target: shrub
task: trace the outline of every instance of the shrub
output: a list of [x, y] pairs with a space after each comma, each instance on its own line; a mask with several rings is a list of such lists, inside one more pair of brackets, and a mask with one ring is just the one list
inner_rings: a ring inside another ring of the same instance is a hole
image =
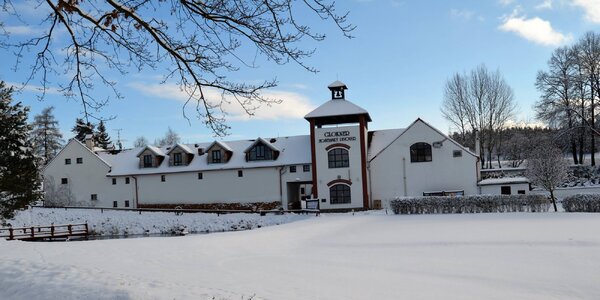
[[600, 212], [600, 194], [578, 194], [570, 196], [563, 199], [562, 204], [563, 207], [566, 212]]
[[550, 206], [550, 202], [544, 195], [471, 195], [473, 196], [455, 197], [440, 196], [422, 197], [408, 197], [398, 198], [390, 201], [390, 207], [395, 214], [436, 214], [459, 213], [482, 213], [505, 212], [547, 212]]

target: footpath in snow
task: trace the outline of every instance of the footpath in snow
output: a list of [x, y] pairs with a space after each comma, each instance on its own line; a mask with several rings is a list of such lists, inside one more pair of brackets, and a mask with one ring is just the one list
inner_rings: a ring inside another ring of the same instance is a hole
[[358, 214], [327, 214], [281, 225], [243, 231], [169, 238], [155, 237], [132, 239], [45, 243], [41, 242], [0, 241], [0, 299], [253, 299], [412, 299], [503, 299], [600, 299], [600, 237], [595, 229], [600, 228], [600, 215], [580, 213], [526, 213], [400, 216], [369, 213]]
[[216, 214], [208, 213], [185, 213], [179, 216], [172, 212], [144, 212], [140, 213], [133, 211], [102, 210], [81, 209], [39, 208], [35, 207], [20, 212], [9, 222], [13, 227], [44, 226], [54, 224], [59, 225], [64, 224], [87, 223], [90, 231], [97, 235], [130, 235], [153, 234], [169, 234], [183, 229], [191, 233], [201, 233], [245, 230], [286, 223], [307, 218], [308, 216], [295, 214], [273, 215], [261, 216], [255, 213]]

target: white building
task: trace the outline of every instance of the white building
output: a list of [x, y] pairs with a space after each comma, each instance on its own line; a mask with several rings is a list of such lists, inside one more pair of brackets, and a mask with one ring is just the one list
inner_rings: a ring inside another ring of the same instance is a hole
[[372, 208], [381, 200], [405, 196], [479, 194], [477, 159], [476, 155], [421, 119], [416, 120], [406, 128], [369, 131], [368, 127], [371, 117], [366, 110], [345, 99], [346, 85], [337, 81], [329, 85], [332, 98], [305, 116], [310, 125], [310, 135], [235, 141], [221, 141], [185, 145], [179, 144], [161, 148], [151, 146], [112, 152], [94, 148], [90, 139], [86, 140], [86, 146], [73, 138], [46, 167], [43, 172], [47, 197], [66, 197], [71, 200], [70, 204], [101, 207], [185, 207], [196, 208], [219, 207], [237, 208], [243, 205], [264, 208], [282, 207], [286, 209], [299, 208], [301, 198], [317, 198], [321, 209], [329, 210], [357, 208]]

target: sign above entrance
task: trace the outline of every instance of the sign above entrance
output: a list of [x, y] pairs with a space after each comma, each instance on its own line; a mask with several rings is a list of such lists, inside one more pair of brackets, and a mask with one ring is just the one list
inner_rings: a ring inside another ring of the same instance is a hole
[[350, 131], [328, 131], [322, 135], [326, 138], [322, 139], [319, 139], [318, 142], [321, 143], [333, 143], [347, 141], [355, 141], [357, 137], [351, 135]]

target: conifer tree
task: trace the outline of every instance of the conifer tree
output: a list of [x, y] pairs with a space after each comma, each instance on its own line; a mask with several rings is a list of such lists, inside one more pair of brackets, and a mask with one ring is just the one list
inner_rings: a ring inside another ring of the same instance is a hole
[[35, 116], [32, 125], [33, 128], [31, 136], [35, 154], [42, 159], [42, 163], [45, 165], [56, 155], [61, 148], [63, 143], [62, 136], [58, 127], [58, 123], [53, 113], [54, 107], [51, 106], [44, 109], [40, 114]]
[[76, 124], [71, 131], [75, 134], [75, 138], [81, 142], [85, 142], [85, 136], [89, 134], [93, 134], [94, 130], [94, 125], [89, 122], [86, 123], [83, 119], [79, 118], [76, 119]]
[[98, 125], [96, 133], [94, 134], [94, 138], [96, 142], [97, 145], [103, 149], [108, 149], [108, 148], [111, 143], [110, 137], [106, 131], [106, 128], [102, 119]]
[[13, 104], [12, 95], [13, 89], [6, 87], [4, 82], [0, 81], [0, 219], [10, 219], [14, 215], [14, 211], [25, 207], [40, 198], [39, 187], [39, 175], [35, 156], [28, 137], [29, 133], [30, 127], [27, 123], [28, 108], [23, 106], [20, 102]]

